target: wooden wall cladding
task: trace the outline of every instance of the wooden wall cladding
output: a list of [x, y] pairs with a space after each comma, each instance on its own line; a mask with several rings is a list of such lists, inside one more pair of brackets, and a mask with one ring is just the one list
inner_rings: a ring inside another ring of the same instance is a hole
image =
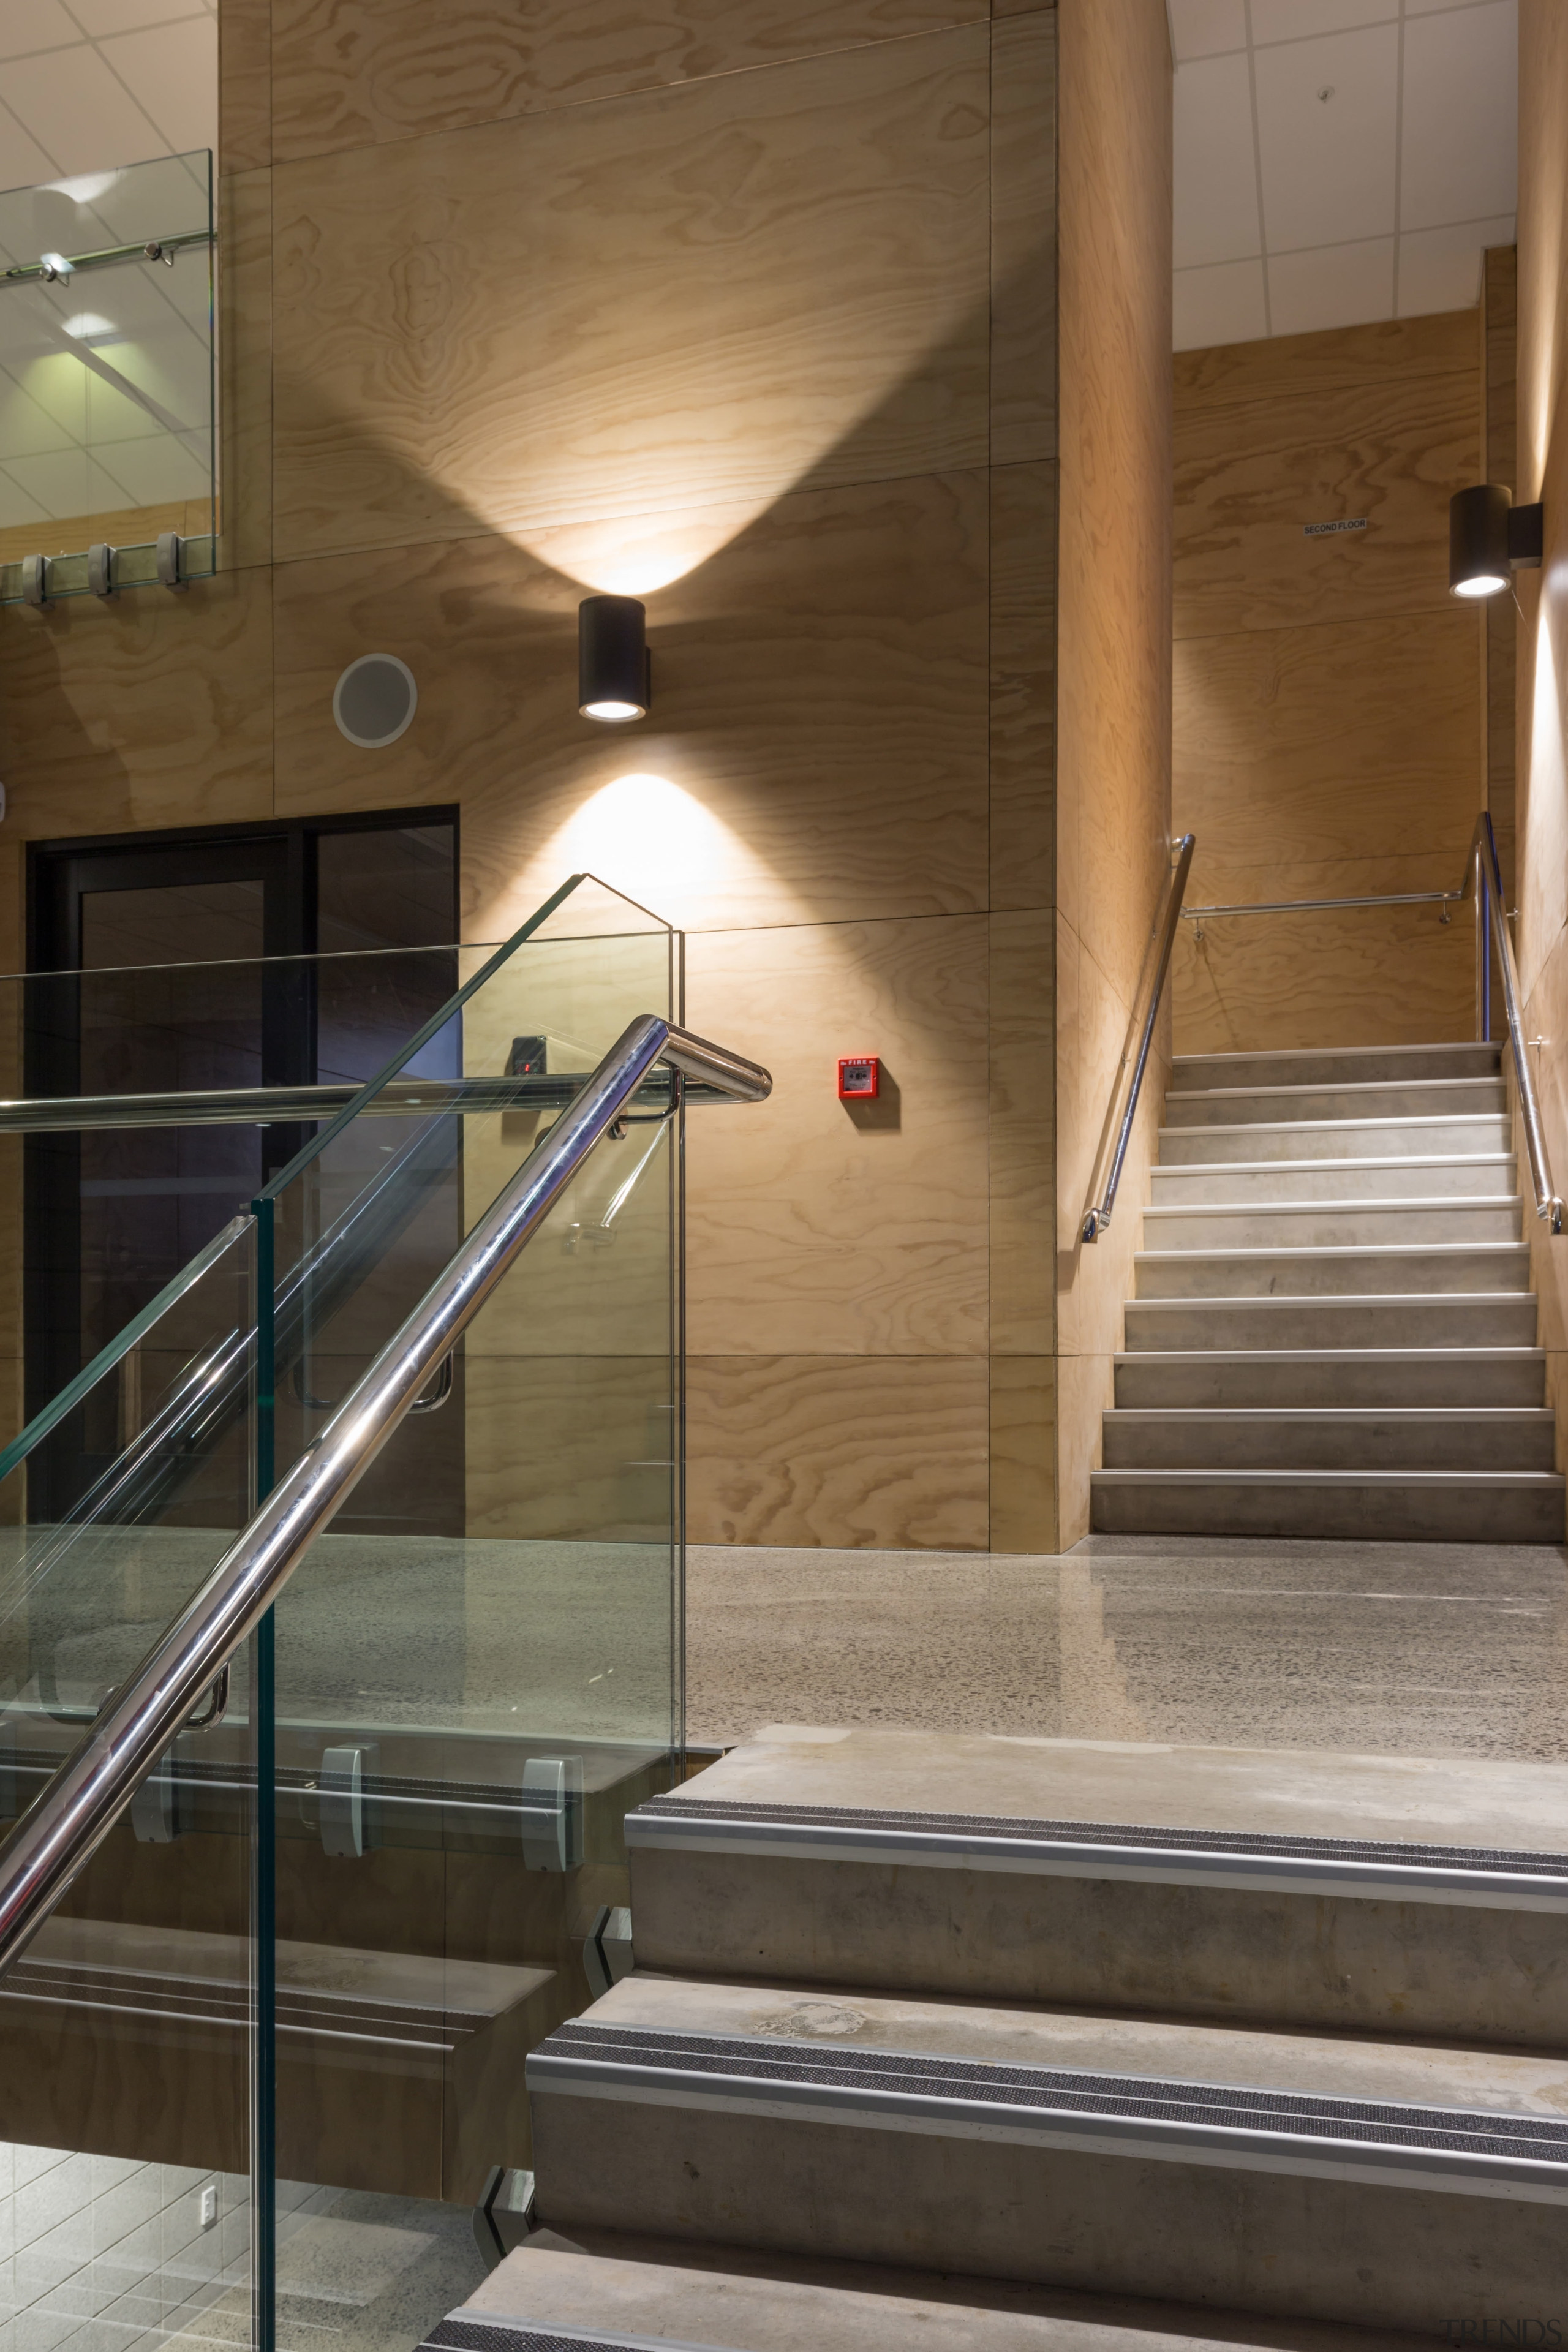
[[[689, 1128], [688, 1341], [700, 1356], [984, 1354], [986, 1347], [987, 924], [978, 918], [695, 934], [688, 942], [688, 1015], [698, 1033], [731, 1036], [773, 1072], [769, 1102], [743, 1113], [695, 1114]], [[837, 1099], [837, 1056], [872, 1050], [883, 1057], [882, 1091], [876, 1103], [847, 1104]]]
[[276, 545], [279, 558], [492, 531], [746, 498], [763, 507], [794, 487], [944, 470], [986, 460], [989, 234], [988, 30], [976, 26], [609, 103], [289, 165], [276, 172]]
[[23, 838], [243, 820], [272, 814], [271, 581], [266, 571], [248, 571], [195, 583], [181, 597], [147, 590], [104, 604], [89, 597], [70, 600], [39, 612], [7, 610], [0, 633], [0, 704], [12, 777], [22, 785], [8, 801], [7, 825]]
[[[1568, 16], [1552, 0], [1521, 0], [1520, 14], [1520, 197], [1517, 288], [1518, 357], [1516, 498], [1544, 503], [1543, 568], [1517, 575], [1519, 600], [1515, 798], [1519, 961], [1526, 995], [1526, 1034], [1543, 1041], [1535, 1052], [1535, 1074], [1556, 1190], [1568, 1181], [1568, 289], [1563, 265], [1568, 247], [1568, 129], [1559, 98], [1568, 78]], [[1560, 1459], [1568, 1416], [1568, 1244], [1527, 1215], [1533, 1282], [1541, 1301], [1541, 1344], [1548, 1349], [1548, 1393], [1558, 1412]], [[1516, 1115], [1516, 1142], [1524, 1170], [1523, 1139]]]
[[[1447, 501], [1481, 465], [1480, 316], [1474, 310], [1177, 355], [1173, 831], [1198, 837], [1187, 898], [1194, 904], [1387, 893], [1457, 885], [1485, 784], [1486, 621], [1447, 593]], [[1468, 1033], [1470, 981], [1455, 937], [1417, 910], [1217, 919], [1198, 943], [1184, 924], [1172, 982], [1178, 1052], [1432, 1040]], [[1365, 519], [1365, 530], [1310, 536], [1312, 522]]]
[[668, 0], [658, 9], [628, 9], [622, 0], [447, 0], [436, 47], [425, 0], [273, 0], [274, 149], [279, 161], [459, 129], [985, 20], [988, 0]]
[[1062, 0], [1059, 269], [1060, 479], [1056, 982], [1057, 1202], [1057, 1542], [1068, 1546], [1088, 1528], [1089, 1470], [1096, 1458], [1112, 1350], [1120, 1345], [1138, 1205], [1146, 1186], [1162, 1076], [1157, 1055], [1126, 1167], [1117, 1224], [1091, 1249], [1077, 1240], [1090, 1172], [1154, 916], [1166, 886], [1171, 812], [1171, 67], [1167, 14], [1158, 0]]
[[689, 1504], [690, 1538], [697, 1542], [853, 1548], [986, 1549], [988, 1533], [987, 1370], [984, 1356], [747, 1356], [724, 1358], [693, 1355], [689, 1363]]
[[[632, 734], [595, 727], [576, 715], [576, 606], [584, 584], [536, 556], [500, 537], [287, 565], [277, 572], [280, 809], [414, 804], [462, 794], [467, 937], [500, 937], [570, 871], [582, 865], [689, 929], [974, 910], [985, 904], [987, 674], [985, 477], [969, 474], [795, 495], [756, 520], [713, 509], [702, 520], [717, 551], [647, 601], [656, 695], [650, 722]], [[331, 720], [331, 683], [348, 660], [374, 648], [405, 658], [421, 684], [418, 725], [386, 752], [368, 754], [346, 743]], [[679, 551], [682, 516], [639, 518], [645, 545]], [[584, 560], [570, 531], [562, 533], [561, 562]]]

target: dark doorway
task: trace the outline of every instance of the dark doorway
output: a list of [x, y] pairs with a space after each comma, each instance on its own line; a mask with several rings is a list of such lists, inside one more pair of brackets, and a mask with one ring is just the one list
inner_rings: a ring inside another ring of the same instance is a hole
[[[456, 987], [456, 955], [388, 959], [385, 950], [449, 947], [458, 938], [456, 814], [438, 810], [288, 825], [34, 845], [30, 857], [29, 971], [24, 1081], [28, 1096], [133, 1095], [369, 1077]], [[285, 1163], [312, 1129], [251, 1125], [136, 1127], [27, 1138], [25, 1157], [26, 1413], [35, 1415]], [[115, 1433], [74, 1415], [29, 1473], [29, 1517], [58, 1517], [109, 1464]], [[301, 961], [320, 954], [347, 959], [324, 965]]]

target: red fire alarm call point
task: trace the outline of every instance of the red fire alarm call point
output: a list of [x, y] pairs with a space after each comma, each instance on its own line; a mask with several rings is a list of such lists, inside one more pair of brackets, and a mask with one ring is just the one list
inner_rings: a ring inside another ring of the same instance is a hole
[[876, 1098], [879, 1092], [879, 1056], [871, 1055], [840, 1058], [837, 1065], [837, 1096], [840, 1100], [859, 1100]]

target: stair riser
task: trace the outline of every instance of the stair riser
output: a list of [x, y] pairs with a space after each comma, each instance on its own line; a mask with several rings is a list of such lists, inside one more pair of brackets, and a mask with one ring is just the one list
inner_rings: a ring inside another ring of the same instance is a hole
[[1467, 1119], [1438, 1118], [1400, 1123], [1375, 1121], [1326, 1124], [1295, 1121], [1205, 1129], [1167, 1124], [1161, 1131], [1159, 1157], [1163, 1166], [1221, 1164], [1227, 1161], [1300, 1160], [1371, 1157], [1424, 1158], [1507, 1151], [1512, 1147], [1508, 1119], [1499, 1116]]
[[1510, 1155], [1488, 1160], [1359, 1161], [1341, 1166], [1317, 1166], [1310, 1163], [1275, 1163], [1264, 1168], [1223, 1164], [1214, 1167], [1159, 1167], [1152, 1171], [1152, 1203], [1155, 1208], [1185, 1207], [1206, 1203], [1227, 1206], [1270, 1202], [1345, 1202], [1452, 1199], [1478, 1202], [1517, 1197], [1517, 1163]]
[[1296, 1090], [1223, 1091], [1188, 1095], [1172, 1091], [1165, 1098], [1165, 1126], [1182, 1128], [1306, 1121], [1310, 1122], [1496, 1115], [1506, 1112], [1506, 1092], [1500, 1080], [1455, 1081], [1440, 1089], [1424, 1085], [1305, 1087]]
[[1498, 1044], [1467, 1043], [1434, 1046], [1269, 1054], [1177, 1056], [1173, 1070], [1172, 1091], [1245, 1087], [1301, 1086], [1494, 1078], [1501, 1075], [1501, 1047]]
[[1158, 1255], [1140, 1254], [1136, 1261], [1136, 1299], [1219, 1299], [1413, 1295], [1423, 1297], [1529, 1291], [1529, 1255], [1521, 1246], [1474, 1249], [1389, 1251], [1293, 1255], [1268, 1250], [1237, 1255], [1177, 1251]]
[[1521, 2310], [1554, 2315], [1562, 2305], [1563, 2208], [1183, 2162], [1144, 2160], [891, 2128], [588, 2097], [534, 2088], [532, 2105], [540, 2218], [563, 2235], [595, 2229], [894, 2264], [1119, 2294], [1205, 2302], [1232, 2310], [1443, 2331], [1454, 2319], [1498, 2318]]
[[1564, 1538], [1564, 1501], [1562, 1488], [1491, 1489], [1463, 1485], [1422, 1486], [1418, 1479], [1394, 1486], [1228, 1483], [1221, 1473], [1212, 1479], [1122, 1482], [1096, 1474], [1092, 1481], [1091, 1525], [1096, 1532], [1296, 1538], [1332, 1540], [1561, 1544]]
[[1103, 1458], [1106, 1468], [1318, 1469], [1553, 1471], [1555, 1426], [1552, 1416], [1492, 1424], [1447, 1418], [1427, 1423], [1391, 1417], [1363, 1422], [1326, 1419], [1304, 1423], [1242, 1412], [1228, 1420], [1110, 1412], [1104, 1416]]
[[1266, 1354], [1229, 1360], [1218, 1352], [1163, 1360], [1154, 1356], [1119, 1358], [1115, 1371], [1115, 1404], [1127, 1409], [1419, 1405], [1536, 1408], [1544, 1402], [1544, 1361], [1540, 1356], [1522, 1349], [1513, 1360], [1451, 1348], [1359, 1361], [1330, 1354], [1319, 1360]]
[[1158, 1204], [1144, 1213], [1142, 1247], [1150, 1251], [1190, 1250], [1411, 1247], [1425, 1244], [1518, 1244], [1521, 1238], [1521, 1211], [1517, 1200], [1489, 1205], [1458, 1202], [1437, 1206], [1423, 1203], [1373, 1207], [1328, 1203], [1196, 1207]]
[[631, 1882], [638, 1969], [753, 1981], [1147, 2013], [1289, 2030], [1362, 2031], [1561, 2052], [1568, 2043], [1568, 1973], [1562, 1969], [1563, 1921], [1553, 1914], [1209, 1885], [633, 1847]]
[[1294, 1301], [1278, 1298], [1235, 1301], [1130, 1301], [1124, 1310], [1127, 1351], [1218, 1349], [1229, 1351], [1268, 1349], [1534, 1348], [1536, 1337], [1536, 1300], [1527, 1294], [1498, 1299], [1420, 1298], [1360, 1303], [1349, 1298]]

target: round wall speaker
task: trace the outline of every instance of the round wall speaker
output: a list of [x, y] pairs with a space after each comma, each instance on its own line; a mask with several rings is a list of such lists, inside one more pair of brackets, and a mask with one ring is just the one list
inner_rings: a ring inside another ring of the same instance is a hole
[[359, 657], [344, 669], [335, 686], [332, 701], [333, 716], [340, 731], [355, 746], [370, 749], [382, 748], [397, 740], [411, 724], [417, 705], [417, 688], [413, 673], [400, 658], [388, 654], [375, 653]]

